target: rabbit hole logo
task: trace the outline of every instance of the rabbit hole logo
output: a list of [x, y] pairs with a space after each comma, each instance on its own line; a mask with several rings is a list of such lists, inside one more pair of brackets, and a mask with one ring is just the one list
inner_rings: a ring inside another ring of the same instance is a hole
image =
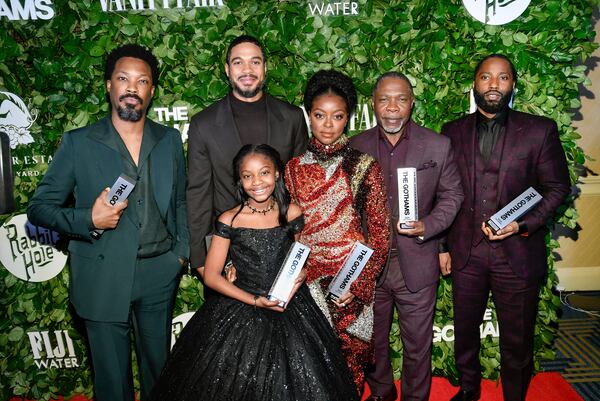
[[519, 17], [527, 8], [531, 0], [463, 0], [463, 5], [471, 16], [484, 24], [493, 25], [501, 25], [509, 23]]
[[15, 149], [18, 145], [23, 145], [35, 142], [30, 132], [31, 127], [37, 118], [38, 114], [37, 110], [26, 105], [21, 98], [11, 92], [0, 91], [0, 132], [5, 132], [9, 137], [11, 149]]
[[51, 279], [60, 273], [66, 264], [67, 255], [54, 247], [60, 238], [58, 233], [43, 227], [35, 226], [28, 221], [24, 213], [13, 217], [0, 227], [0, 262], [8, 271], [21, 280], [32, 282], [43, 282]]

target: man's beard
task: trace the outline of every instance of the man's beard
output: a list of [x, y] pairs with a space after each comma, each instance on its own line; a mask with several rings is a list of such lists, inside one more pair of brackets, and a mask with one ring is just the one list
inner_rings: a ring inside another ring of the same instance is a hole
[[[499, 91], [491, 90], [484, 93], [479, 92], [474, 88], [473, 92], [476, 105], [480, 108], [485, 112], [491, 114], [495, 114], [507, 108], [510, 101], [512, 97], [513, 90], [511, 90], [505, 94]], [[492, 102], [488, 102], [485, 98], [486, 93], [496, 93], [501, 95], [501, 98], [496, 101]]]
[[[125, 107], [121, 107], [120, 105], [117, 105], [116, 109], [118, 116], [121, 120], [126, 121], [135, 122], [140, 121], [144, 114], [144, 109], [137, 110], [135, 104], [126, 103]], [[143, 106], [143, 101], [138, 95], [132, 94], [134, 95], [124, 95], [119, 98], [119, 102], [128, 97], [138, 100], [139, 104]]]
[[[230, 82], [234, 91], [244, 98], [252, 98], [258, 95], [263, 90], [264, 84], [264, 80], [258, 82], [256, 88], [252, 89], [245, 90], [241, 87], [230, 77]], [[249, 75], [257, 79], [259, 79], [254, 75]], [[242, 78], [243, 77], [237, 77]]]
[[392, 135], [400, 133], [404, 127], [407, 121], [408, 120], [404, 120], [396, 127], [390, 127], [386, 126], [383, 119], [380, 120], [382, 121], [378, 121], [378, 124], [383, 130], [386, 134]]

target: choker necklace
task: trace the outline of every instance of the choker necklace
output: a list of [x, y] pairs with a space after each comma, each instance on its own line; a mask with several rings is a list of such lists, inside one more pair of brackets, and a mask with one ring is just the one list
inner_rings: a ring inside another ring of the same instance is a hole
[[252, 212], [252, 214], [256, 213], [260, 213], [264, 215], [265, 215], [269, 212], [274, 209], [275, 203], [276, 202], [272, 199], [271, 198], [271, 203], [266, 209], [260, 210], [254, 207], [249, 204], [248, 200], [244, 203]]

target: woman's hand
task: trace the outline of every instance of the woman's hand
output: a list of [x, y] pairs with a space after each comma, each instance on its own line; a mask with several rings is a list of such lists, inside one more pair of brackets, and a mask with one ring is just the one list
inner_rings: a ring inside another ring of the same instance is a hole
[[355, 295], [350, 292], [346, 292], [346, 293], [342, 295], [339, 299], [335, 300], [331, 300], [339, 307], [345, 307], [349, 305], [354, 300], [355, 296]]
[[284, 308], [280, 307], [279, 304], [282, 301], [276, 300], [277, 299], [271, 301], [266, 298], [267, 297], [259, 296], [255, 296], [254, 301], [254, 306], [257, 308], [269, 309], [275, 311], [279, 312], [283, 312]]

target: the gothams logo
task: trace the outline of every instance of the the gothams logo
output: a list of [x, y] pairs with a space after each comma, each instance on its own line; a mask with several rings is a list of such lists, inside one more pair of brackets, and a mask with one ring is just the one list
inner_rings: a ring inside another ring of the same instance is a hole
[[5, 16], [10, 20], [34, 20], [38, 19], [47, 20], [53, 18], [55, 13], [52, 7], [52, 0], [0, 0], [0, 19]]
[[171, 347], [173, 347], [183, 329], [194, 314], [196, 312], [186, 312], [176, 317], [172, 320], [171, 341]]
[[463, 4], [471, 16], [484, 24], [493, 25], [502, 25], [511, 22], [520, 16], [527, 8], [531, 0], [463, 0]]
[[25, 214], [15, 216], [3, 224], [0, 228], [0, 260], [7, 270], [19, 279], [32, 282], [40, 282], [50, 280], [62, 271], [66, 263], [67, 255], [54, 248], [59, 238], [59, 234], [46, 228], [35, 226], [28, 222]]
[[46, 368], [72, 368], [79, 367], [79, 362], [76, 355], [74, 344], [67, 330], [56, 330], [52, 332], [48, 331], [37, 331], [27, 332], [29, 339], [35, 363], [38, 369]]
[[28, 144], [34, 142], [33, 138], [30, 133], [29, 129], [33, 124], [37, 117], [37, 110], [31, 109], [19, 97], [12, 93], [0, 91], [0, 131], [4, 132], [9, 136], [10, 142], [10, 146], [13, 150], [18, 144]]

